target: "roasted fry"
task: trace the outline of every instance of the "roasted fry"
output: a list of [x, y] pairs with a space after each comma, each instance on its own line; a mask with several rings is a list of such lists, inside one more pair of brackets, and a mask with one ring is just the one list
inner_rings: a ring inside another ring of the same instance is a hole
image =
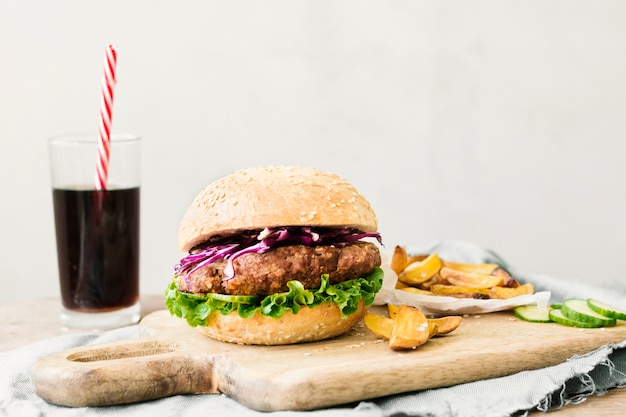
[[428, 337], [429, 339], [438, 335], [438, 324], [428, 319], [428, 327], [429, 333]]
[[426, 259], [429, 255], [416, 255], [408, 256], [408, 255], [404, 247], [400, 246], [396, 246], [393, 253], [390, 264], [391, 269], [398, 274], [402, 272], [409, 264], [422, 261]]
[[408, 262], [409, 264], [415, 262], [420, 262], [426, 259], [429, 255], [412, 255], [408, 256]]
[[428, 341], [429, 337], [429, 327], [427, 319], [421, 311], [415, 307], [407, 305], [399, 305], [397, 314], [395, 318], [389, 342], [391, 349], [396, 350], [405, 350], [414, 349], [422, 345]]
[[485, 275], [480, 273], [460, 271], [447, 267], [442, 267], [440, 271], [441, 276], [453, 285], [464, 286], [479, 289], [486, 289], [499, 286], [503, 283], [503, 278], [499, 276]]
[[420, 284], [419, 287], [422, 289], [427, 290], [433, 285], [438, 283], [439, 281], [439, 280], [436, 276]]
[[[444, 295], [459, 294], [478, 294], [489, 295], [490, 288], [475, 288], [466, 286], [458, 285], [432, 285], [430, 291], [434, 294]], [[406, 291], [409, 289], [403, 289]]]
[[515, 288], [519, 286], [520, 285], [518, 281], [514, 278], [505, 270], [501, 268], [499, 268], [494, 271], [493, 275], [499, 276], [503, 278], [503, 282], [502, 286], [504, 287]]
[[501, 267], [497, 264], [490, 263], [480, 264], [461, 263], [448, 261], [442, 261], [444, 267], [445, 266], [459, 271], [472, 272], [479, 273], [485, 275], [489, 275], [494, 274], [494, 272]]
[[372, 313], [367, 312], [364, 317], [364, 323], [372, 333], [377, 336], [385, 339], [389, 339], [394, 325], [394, 320], [391, 318], [382, 316]]
[[410, 293], [428, 295], [433, 295], [433, 292], [429, 290], [423, 290], [418, 288], [407, 286], [402, 286], [404, 287], [397, 288], [403, 291], [410, 292]]
[[494, 287], [490, 289], [489, 296], [490, 298], [501, 299], [506, 299], [516, 297], [516, 296], [532, 294], [534, 293], [534, 287], [531, 283], [526, 283], [515, 288], [501, 287]]
[[[435, 335], [442, 335], [447, 334], [455, 330], [460, 324], [462, 320], [462, 316], [443, 316], [445, 317], [433, 318], [427, 318], [430, 327], [430, 331], [431, 337]], [[388, 315], [391, 319], [395, 319], [399, 308], [397, 305], [391, 304], [387, 304]]]
[[428, 319], [429, 323], [435, 324], [437, 326], [435, 335], [444, 335], [456, 330], [459, 326], [462, 320], [462, 316], [446, 316], [438, 318]]
[[403, 283], [399, 281], [396, 281], [395, 289], [410, 288], [408, 287], [412, 288], [414, 287], [411, 287], [407, 284]]
[[387, 307], [387, 309], [389, 317], [393, 319], [395, 319], [396, 316], [398, 311], [398, 306], [394, 304], [389, 304], [388, 302]]
[[455, 330], [459, 325], [461, 321], [461, 316], [449, 316], [437, 318], [426, 318], [422, 312], [416, 307], [407, 305], [401, 305], [387, 304], [388, 317], [368, 312], [364, 318], [364, 323], [371, 332], [378, 337], [389, 340], [390, 347], [395, 350], [402, 350], [413, 349], [425, 343], [430, 338], [440, 335], [445, 335]]
[[391, 269], [397, 274], [400, 274], [406, 267], [409, 263], [407, 253], [404, 247], [400, 246], [396, 246], [393, 253], [390, 264]]
[[406, 284], [413, 285], [421, 284], [429, 280], [438, 273], [442, 266], [441, 261], [436, 253], [430, 255], [423, 260], [410, 263], [398, 274], [398, 280]]

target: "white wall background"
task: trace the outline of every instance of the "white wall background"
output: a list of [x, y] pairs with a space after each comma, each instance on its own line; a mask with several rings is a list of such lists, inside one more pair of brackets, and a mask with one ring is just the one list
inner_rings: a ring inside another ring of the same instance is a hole
[[113, 42], [119, 47], [118, 80], [115, 95], [113, 131], [138, 133], [144, 137], [142, 205], [142, 292], [162, 293], [181, 254], [176, 245], [178, 222], [189, 202], [205, 184], [237, 169], [260, 164], [291, 164], [313, 166], [338, 173], [353, 182], [374, 205], [387, 248], [400, 244], [424, 247], [445, 239], [467, 240], [492, 249], [519, 268], [575, 280], [624, 284], [623, 265], [626, 238], [626, 2], [554, 0], [530, 1], [365, 1], [158, 1], [0, 0], [0, 263], [2, 286], [0, 301], [58, 295], [54, 233], [46, 139], [55, 134], [96, 131], [104, 46]]

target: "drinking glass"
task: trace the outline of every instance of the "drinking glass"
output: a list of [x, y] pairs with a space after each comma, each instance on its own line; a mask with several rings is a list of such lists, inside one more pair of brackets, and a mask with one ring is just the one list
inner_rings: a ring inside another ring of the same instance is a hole
[[105, 189], [96, 189], [96, 163], [98, 156], [98, 135], [58, 136], [50, 139], [48, 145], [50, 163], [59, 278], [62, 300], [61, 318], [65, 326], [77, 328], [106, 329], [137, 323], [140, 317], [139, 289], [140, 175], [141, 140], [137, 135], [111, 135], [107, 183]]

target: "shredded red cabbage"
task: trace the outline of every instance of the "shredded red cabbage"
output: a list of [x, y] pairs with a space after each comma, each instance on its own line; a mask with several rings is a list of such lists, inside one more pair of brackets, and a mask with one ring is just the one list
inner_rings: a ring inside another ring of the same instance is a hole
[[367, 233], [351, 228], [324, 228], [298, 227], [283, 227], [279, 228], [266, 228], [257, 234], [254, 232], [233, 237], [215, 239], [191, 249], [188, 255], [182, 259], [174, 268], [175, 275], [184, 276], [187, 281], [189, 274], [207, 265], [222, 259], [226, 261], [224, 269], [224, 275], [226, 279], [232, 279], [235, 274], [233, 260], [246, 253], [263, 253], [276, 246], [300, 244], [309, 246], [320, 245], [332, 245], [340, 247], [367, 238], [375, 238], [382, 245], [382, 240], [379, 232]]

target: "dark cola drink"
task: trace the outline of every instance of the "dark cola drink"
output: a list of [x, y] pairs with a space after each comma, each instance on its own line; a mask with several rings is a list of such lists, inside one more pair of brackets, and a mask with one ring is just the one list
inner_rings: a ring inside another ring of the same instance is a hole
[[139, 297], [139, 242], [140, 188], [98, 190], [60, 189], [53, 189], [53, 200], [55, 220], [59, 275], [63, 305], [66, 309], [81, 312], [107, 312], [130, 306], [137, 302]]

